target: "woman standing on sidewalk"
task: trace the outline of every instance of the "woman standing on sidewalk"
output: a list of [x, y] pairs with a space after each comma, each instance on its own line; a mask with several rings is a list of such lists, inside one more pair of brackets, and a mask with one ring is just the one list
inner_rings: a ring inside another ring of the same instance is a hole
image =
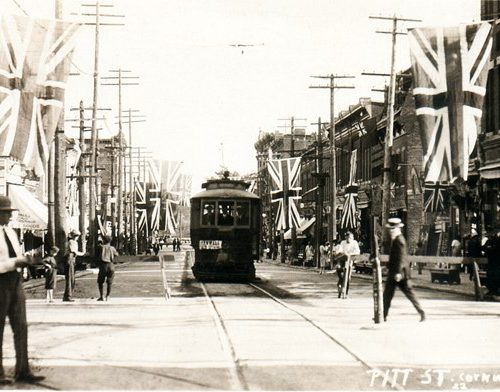
[[329, 245], [328, 241], [321, 245], [319, 250], [320, 252], [320, 267], [319, 274], [321, 274], [325, 273], [325, 269], [326, 265], [329, 261]]

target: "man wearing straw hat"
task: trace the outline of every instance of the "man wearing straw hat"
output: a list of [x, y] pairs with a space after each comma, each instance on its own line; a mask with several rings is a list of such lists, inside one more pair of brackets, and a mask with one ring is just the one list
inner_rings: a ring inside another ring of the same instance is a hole
[[65, 264], [64, 268], [65, 276], [65, 289], [63, 297], [63, 302], [74, 302], [74, 299], [72, 299], [72, 294], [76, 283], [75, 278], [75, 270], [76, 256], [81, 256], [85, 253], [78, 251], [78, 246], [77, 239], [80, 235], [80, 232], [78, 230], [72, 229], [68, 235], [68, 250], [65, 256]]
[[23, 256], [18, 238], [14, 230], [8, 226], [13, 210], [10, 199], [6, 196], [0, 196], [0, 384], [5, 385], [13, 381], [5, 377], [2, 359], [3, 333], [6, 319], [8, 315], [13, 333], [15, 350], [16, 354], [15, 377], [16, 381], [27, 383], [36, 383], [43, 380], [44, 376], [36, 376], [31, 372], [28, 361], [28, 330], [27, 326], [25, 296], [22, 284], [22, 275], [16, 270], [31, 264], [32, 260], [30, 256]]
[[394, 293], [396, 287], [399, 287], [414, 306], [420, 315], [420, 321], [425, 321], [425, 314], [419, 303], [419, 302], [413, 291], [410, 281], [410, 269], [407, 260], [407, 247], [405, 238], [402, 234], [401, 229], [404, 225], [399, 218], [389, 218], [386, 227], [389, 231], [391, 239], [391, 245], [388, 266], [388, 275], [383, 295], [384, 311], [384, 322], [386, 320]]

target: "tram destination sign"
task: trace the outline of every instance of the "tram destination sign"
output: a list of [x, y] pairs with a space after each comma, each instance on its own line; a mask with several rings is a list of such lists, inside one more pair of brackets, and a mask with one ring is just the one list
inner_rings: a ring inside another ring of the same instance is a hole
[[222, 247], [222, 241], [220, 240], [200, 240], [199, 243], [199, 249], [221, 249]]

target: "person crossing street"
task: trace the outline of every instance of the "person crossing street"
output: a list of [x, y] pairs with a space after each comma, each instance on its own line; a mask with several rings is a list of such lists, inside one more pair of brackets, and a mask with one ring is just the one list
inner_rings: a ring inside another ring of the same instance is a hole
[[395, 291], [398, 286], [401, 290], [414, 306], [420, 316], [420, 321], [424, 321], [426, 317], [412, 288], [410, 280], [410, 270], [407, 258], [407, 246], [406, 241], [401, 231], [401, 229], [404, 225], [399, 218], [389, 218], [386, 227], [389, 231], [391, 239], [391, 244], [389, 258], [387, 279], [383, 294], [384, 314], [384, 321], [386, 321], [389, 310]]

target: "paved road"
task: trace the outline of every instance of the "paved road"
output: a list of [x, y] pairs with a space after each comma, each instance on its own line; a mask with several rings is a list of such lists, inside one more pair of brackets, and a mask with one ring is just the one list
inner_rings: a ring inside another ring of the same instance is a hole
[[[422, 324], [410, 303], [399, 293], [395, 298], [388, 323], [376, 327], [371, 321], [373, 305], [370, 282], [361, 279], [353, 281], [350, 299], [336, 299], [335, 275], [319, 275], [309, 270], [299, 270], [263, 263], [257, 264], [258, 281], [253, 286], [242, 284], [201, 284], [195, 281], [182, 251], [167, 266], [172, 298], [165, 301], [159, 262], [142, 260], [121, 266], [117, 271], [111, 302], [97, 302], [96, 275], [89, 274], [78, 279], [75, 303], [44, 304], [42, 288], [28, 290], [28, 315], [30, 326], [30, 354], [34, 365], [48, 378], [42, 387], [57, 389], [121, 389], [222, 390], [371, 390], [397, 388], [409, 389], [500, 388], [500, 368], [498, 326], [500, 307], [498, 303], [478, 303], [457, 295], [423, 290], [417, 291], [428, 314], [428, 321]], [[7, 366], [13, 366], [12, 338], [8, 330], [4, 340]], [[55, 295], [61, 299], [63, 287], [61, 283]]]

